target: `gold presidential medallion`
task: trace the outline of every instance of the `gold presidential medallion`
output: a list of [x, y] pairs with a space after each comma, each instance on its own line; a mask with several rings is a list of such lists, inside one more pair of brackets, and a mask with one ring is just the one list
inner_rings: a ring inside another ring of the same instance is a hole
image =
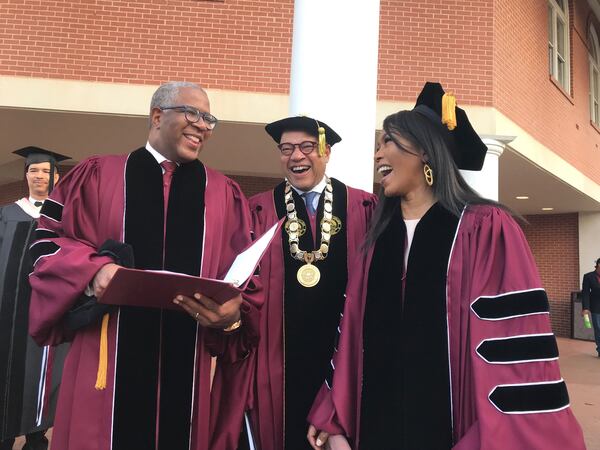
[[318, 249], [310, 251], [300, 249], [299, 244], [299, 237], [306, 232], [307, 224], [298, 218], [292, 192], [291, 185], [286, 181], [284, 196], [287, 220], [285, 224], [285, 229], [288, 235], [289, 250], [292, 258], [306, 263], [300, 267], [297, 272], [297, 280], [304, 287], [310, 288], [315, 286], [319, 283], [321, 275], [319, 270], [314, 263], [324, 260], [328, 255], [331, 236], [339, 232], [342, 224], [339, 218], [333, 216], [333, 189], [330, 178], [326, 176], [326, 186], [323, 194], [324, 196], [323, 219], [320, 223], [321, 235], [321, 241]]
[[297, 273], [297, 277], [298, 281], [302, 286], [307, 287], [312, 287], [319, 283], [320, 277], [320, 270], [316, 266], [312, 264], [315, 258], [313, 253], [308, 253], [308, 252], [304, 254], [304, 260], [306, 264], [300, 267]]
[[297, 273], [297, 279], [300, 284], [305, 287], [314, 287], [319, 282], [320, 278], [320, 272], [318, 268], [314, 265], [310, 264], [306, 264], [301, 266]]

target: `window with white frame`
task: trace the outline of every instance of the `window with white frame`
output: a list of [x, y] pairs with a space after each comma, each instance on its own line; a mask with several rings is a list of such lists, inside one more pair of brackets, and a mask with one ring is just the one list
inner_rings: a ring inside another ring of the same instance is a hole
[[590, 117], [592, 122], [599, 126], [600, 126], [600, 112], [599, 108], [600, 96], [600, 48], [597, 34], [592, 24], [590, 26], [587, 39], [589, 54], [589, 73], [590, 93], [589, 97], [590, 105]]
[[548, 0], [548, 55], [549, 71], [550, 75], [558, 81], [565, 91], [569, 92], [570, 81], [569, 58], [569, 27], [568, 0]]

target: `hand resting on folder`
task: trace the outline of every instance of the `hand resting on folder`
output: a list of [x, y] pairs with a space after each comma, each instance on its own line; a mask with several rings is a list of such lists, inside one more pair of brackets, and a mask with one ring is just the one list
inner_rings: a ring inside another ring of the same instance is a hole
[[121, 266], [117, 264], [113, 263], [109, 263], [101, 267], [101, 268], [96, 274], [92, 282], [92, 286], [94, 295], [98, 298], [100, 298], [113, 277], [115, 273]]
[[107, 264], [100, 269], [94, 278], [93, 286], [100, 303], [119, 305], [165, 308], [178, 310], [182, 308], [196, 319], [201, 325], [218, 328], [229, 325], [239, 319], [239, 307], [242, 301], [241, 294], [262, 257], [282, 223], [280, 220], [250, 246], [238, 255], [223, 280], [219, 280], [165, 271], [155, 271], [124, 268], [113, 264]]
[[201, 325], [205, 327], [220, 328], [224, 329], [236, 322], [240, 319], [240, 308], [242, 301], [242, 296], [239, 294], [222, 304], [217, 303], [212, 299], [197, 293], [192, 298], [182, 295], [178, 295], [173, 301], [175, 304], [180, 306]]
[[[203, 326], [217, 328], [224, 328], [239, 320], [240, 316], [239, 308], [242, 302], [241, 291], [229, 283], [165, 271], [147, 271], [125, 268], [113, 263], [104, 266], [98, 271], [92, 284], [94, 292], [100, 303], [136, 306], [161, 307], [179, 310], [183, 309]], [[202, 290], [203, 281], [206, 286], [206, 290], [219, 299], [219, 302], [194, 290]], [[114, 279], [115, 283], [107, 289]], [[184, 296], [183, 292], [191, 294]]]

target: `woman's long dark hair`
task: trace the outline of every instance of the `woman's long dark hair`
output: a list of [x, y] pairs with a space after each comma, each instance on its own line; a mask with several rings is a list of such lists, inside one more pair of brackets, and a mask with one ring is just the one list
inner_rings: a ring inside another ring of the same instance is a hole
[[[427, 162], [433, 171], [434, 181], [432, 188], [434, 196], [441, 205], [456, 216], [460, 216], [466, 204], [488, 204], [503, 207], [495, 201], [483, 198], [469, 186], [462, 176], [451, 155], [449, 148], [451, 137], [442, 124], [435, 124], [430, 119], [415, 111], [401, 111], [386, 117], [382, 126], [386, 134], [401, 148], [402, 146], [397, 139], [398, 134], [409, 141], [414, 147], [423, 151], [427, 157]], [[379, 195], [379, 201], [373, 216], [370, 228], [366, 236], [365, 249], [373, 245], [389, 223], [395, 211], [400, 207], [401, 197], [385, 197], [381, 188]]]

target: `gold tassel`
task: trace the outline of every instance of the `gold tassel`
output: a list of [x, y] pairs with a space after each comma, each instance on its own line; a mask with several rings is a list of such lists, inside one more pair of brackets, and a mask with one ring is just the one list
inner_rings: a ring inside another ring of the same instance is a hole
[[97, 377], [95, 388], [97, 390], [103, 390], [106, 388], [108, 364], [108, 330], [109, 314], [107, 313], [103, 316], [101, 328], [100, 342], [99, 357]]
[[444, 94], [442, 98], [442, 123], [446, 125], [448, 129], [452, 131], [457, 126], [456, 115], [456, 99], [452, 92]]
[[318, 129], [318, 146], [319, 144], [318, 150], [319, 156], [322, 157], [325, 155], [326, 146], [326, 142], [325, 131], [324, 127], [319, 126]]

